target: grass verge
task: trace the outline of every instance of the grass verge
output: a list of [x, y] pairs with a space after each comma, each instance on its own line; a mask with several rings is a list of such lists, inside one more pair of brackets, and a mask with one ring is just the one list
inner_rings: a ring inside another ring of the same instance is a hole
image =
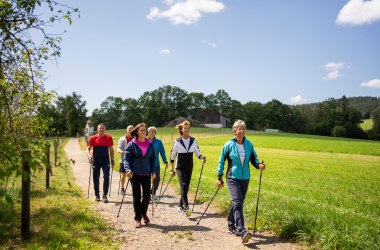
[[[117, 239], [115, 230], [111, 228], [97, 215], [91, 209], [91, 201], [85, 199], [79, 188], [74, 183], [74, 179], [69, 167], [69, 162], [63, 150], [63, 145], [60, 146], [59, 157], [60, 163], [57, 167], [53, 167], [53, 175], [50, 179], [50, 187], [47, 191], [45, 188], [45, 171], [33, 173], [31, 189], [31, 235], [28, 240], [22, 241], [20, 237], [20, 203], [15, 204], [11, 209], [13, 215], [12, 220], [7, 222], [7, 230], [2, 231], [0, 236], [0, 248], [23, 249], [118, 249], [122, 239]], [[20, 190], [15, 190], [17, 195], [20, 196]]]

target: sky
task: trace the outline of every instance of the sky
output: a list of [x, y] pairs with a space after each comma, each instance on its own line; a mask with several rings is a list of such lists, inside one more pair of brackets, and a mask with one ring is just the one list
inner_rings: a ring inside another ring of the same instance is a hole
[[318, 102], [331, 98], [359, 96], [369, 96], [380, 97], [380, 0], [321, 0], [315, 1], [293, 0], [145, 0], [79, 1], [65, 0], [68, 5], [79, 8], [81, 17], [74, 17], [72, 25], [60, 24], [53, 28], [65, 32], [62, 36], [61, 48], [62, 56], [46, 64], [47, 79], [45, 85], [47, 90], [54, 90], [61, 96], [69, 95], [74, 91], [80, 94], [87, 103], [89, 114], [109, 96], [138, 99], [145, 91], [151, 91], [166, 85], [176, 86], [188, 92], [201, 92], [206, 95], [214, 94], [221, 89], [225, 90], [231, 98], [244, 104], [250, 101], [264, 103], [276, 99], [286, 104], [300, 104]]

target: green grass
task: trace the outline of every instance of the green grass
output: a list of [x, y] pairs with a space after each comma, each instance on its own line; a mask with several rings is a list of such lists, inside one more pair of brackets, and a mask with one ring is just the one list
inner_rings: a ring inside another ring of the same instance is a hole
[[[268, 168], [263, 172], [259, 210], [257, 225], [260, 230], [270, 230], [285, 238], [308, 244], [313, 248], [322, 249], [380, 249], [380, 195], [378, 191], [380, 187], [380, 143], [372, 141], [305, 135], [269, 133], [254, 133], [247, 136], [253, 142], [260, 160], [264, 160]], [[223, 144], [232, 137], [232, 133], [228, 136], [222, 136], [213, 130], [209, 130], [204, 134], [200, 133], [198, 141], [202, 154], [206, 155], [208, 160], [204, 167], [200, 188], [197, 198], [198, 203], [208, 202], [216, 191], [217, 164]], [[244, 207], [247, 228], [253, 228], [258, 186], [259, 172], [255, 169], [251, 169], [252, 176]], [[231, 206], [228, 190], [225, 186], [214, 200], [213, 206], [226, 216]], [[190, 190], [191, 204], [196, 189], [201, 167], [201, 161], [194, 158], [194, 168]], [[170, 129], [159, 129], [158, 138], [164, 138], [166, 152], [168, 157], [172, 146]], [[177, 191], [179, 187], [177, 177], [172, 182]], [[191, 134], [198, 138], [198, 134], [192, 129]]]
[[108, 226], [100, 217], [93, 212], [90, 208], [92, 202], [86, 199], [78, 187], [74, 185], [74, 179], [71, 172], [68, 167], [68, 162], [66, 156], [62, 153], [63, 149], [61, 146], [60, 159], [61, 163], [59, 167], [53, 167], [54, 176], [50, 177], [50, 189], [45, 190], [45, 171], [34, 173], [32, 180], [31, 191], [31, 236], [29, 240], [25, 241], [20, 241], [20, 204], [13, 208], [14, 213], [13, 222], [8, 222], [8, 231], [3, 233], [0, 238], [0, 248], [27, 249], [118, 249], [121, 243], [112, 239], [112, 235], [116, 235], [116, 231]]
[[372, 129], [373, 125], [373, 120], [371, 119], [366, 119], [362, 121], [364, 122], [360, 124], [360, 126], [364, 131], [368, 131], [368, 130]]

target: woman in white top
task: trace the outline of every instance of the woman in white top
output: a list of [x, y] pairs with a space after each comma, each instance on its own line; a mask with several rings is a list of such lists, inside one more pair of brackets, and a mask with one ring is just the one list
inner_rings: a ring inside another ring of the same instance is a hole
[[197, 143], [194, 137], [189, 136], [190, 128], [190, 121], [185, 121], [175, 127], [179, 130], [180, 137], [175, 140], [172, 149], [170, 157], [171, 167], [173, 173], [174, 171], [174, 162], [176, 158], [176, 169], [179, 181], [181, 193], [181, 198], [178, 205], [178, 209], [179, 211], [187, 214], [189, 211], [189, 204], [187, 196], [191, 179], [193, 167], [193, 153], [195, 153], [197, 158], [201, 159], [203, 163], [206, 162], [206, 157], [201, 154]]

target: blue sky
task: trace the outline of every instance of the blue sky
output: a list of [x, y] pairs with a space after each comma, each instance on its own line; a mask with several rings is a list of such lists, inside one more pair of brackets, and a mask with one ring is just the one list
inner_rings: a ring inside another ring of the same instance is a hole
[[77, 92], [86, 100], [89, 113], [109, 96], [138, 99], [145, 91], [150, 91], [165, 85], [177, 86], [189, 92], [202, 92], [206, 95], [215, 94], [217, 90], [224, 89], [232, 98], [241, 102], [256, 101], [263, 103], [276, 99], [287, 104], [298, 104], [324, 101], [330, 97], [339, 98], [343, 96], [380, 96], [380, 0], [365, 1], [361, 0], [320, 0], [316, 1], [294, 0], [284, 1], [258, 0], [128, 0], [100, 1], [80, 0], [66, 3], [80, 9], [80, 18], [74, 18], [72, 26], [56, 26], [57, 30], [66, 30], [61, 45], [63, 55], [54, 62], [48, 62], [46, 88], [55, 91], [62, 96]]

